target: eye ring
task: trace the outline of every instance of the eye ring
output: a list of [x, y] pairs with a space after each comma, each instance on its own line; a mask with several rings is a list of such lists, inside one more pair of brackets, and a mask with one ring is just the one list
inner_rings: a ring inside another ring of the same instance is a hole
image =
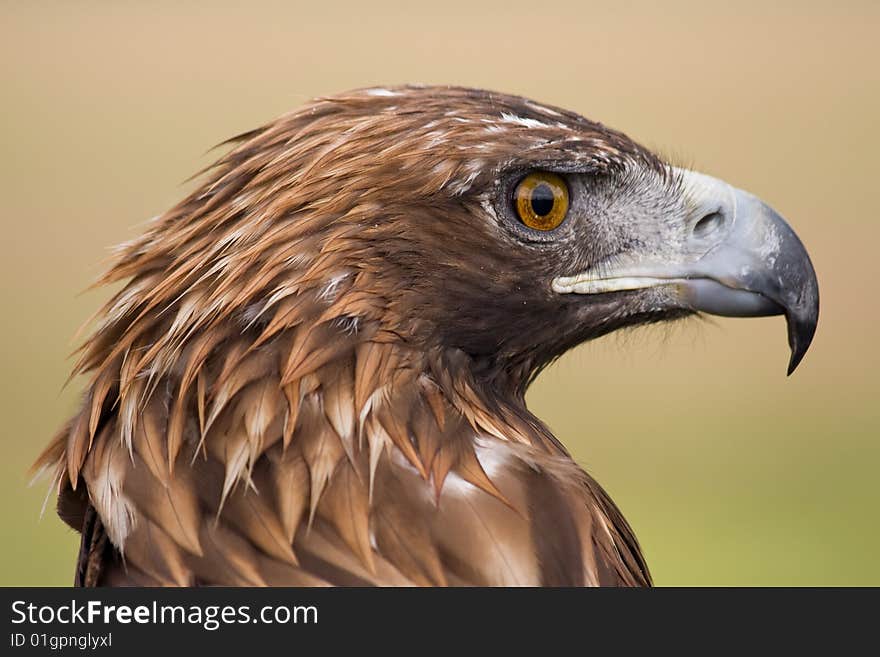
[[513, 204], [518, 218], [528, 228], [543, 232], [554, 230], [561, 225], [567, 214], [569, 206], [569, 192], [568, 187], [563, 177], [555, 173], [539, 171], [530, 173], [523, 178], [516, 186], [513, 193]]

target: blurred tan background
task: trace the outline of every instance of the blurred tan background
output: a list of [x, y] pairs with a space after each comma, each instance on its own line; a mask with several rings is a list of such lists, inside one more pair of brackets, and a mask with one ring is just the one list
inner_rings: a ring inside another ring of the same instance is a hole
[[0, 584], [69, 585], [78, 541], [50, 509], [39, 519], [46, 482], [27, 488], [26, 468], [75, 404], [81, 380], [61, 389], [70, 368], [71, 336], [108, 294], [104, 290], [78, 295], [100, 273], [109, 246], [137, 235], [140, 224], [185, 194], [185, 179], [210, 161], [209, 147], [319, 95], [367, 85], [411, 82], [464, 84], [524, 94], [601, 120], [685, 164], [721, 177], [764, 198], [792, 222], [813, 256], [822, 291], [822, 314], [813, 348], [794, 377], [785, 378], [787, 351], [783, 319], [691, 321], [666, 328], [643, 329], [583, 346], [545, 373], [530, 392], [531, 405], [618, 502], [640, 537], [658, 585], [880, 584], [880, 410], [878, 406], [878, 190], [880, 138], [880, 3], [620, 3], [575, 1], [482, 3], [444, 0], [423, 3], [194, 3], [4, 2], [0, 5], [2, 268], [0, 411], [2, 416]]

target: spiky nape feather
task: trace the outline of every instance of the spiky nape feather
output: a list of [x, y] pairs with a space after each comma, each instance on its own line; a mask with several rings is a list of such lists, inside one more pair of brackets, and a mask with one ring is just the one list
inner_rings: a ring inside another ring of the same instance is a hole
[[544, 327], [542, 295], [523, 297], [535, 315], [532, 335], [505, 321], [520, 310], [484, 302], [518, 286], [498, 264], [521, 269], [535, 264], [509, 250], [491, 222], [480, 222], [499, 167], [558, 161], [603, 168], [623, 159], [654, 160], [627, 138], [574, 115], [517, 98], [468, 90], [401, 88], [380, 93], [369, 90], [323, 99], [244, 136], [210, 171], [194, 193], [156, 220], [142, 237], [122, 247], [102, 283], [128, 281], [103, 309], [96, 329], [82, 350], [75, 372], [92, 376], [82, 406], [38, 461], [54, 470], [61, 516], [84, 535], [77, 580], [84, 584], [580, 584], [648, 584], [649, 577], [630, 529], [600, 487], [574, 464], [548, 430], [526, 410], [522, 395], [531, 375], [575, 339]]

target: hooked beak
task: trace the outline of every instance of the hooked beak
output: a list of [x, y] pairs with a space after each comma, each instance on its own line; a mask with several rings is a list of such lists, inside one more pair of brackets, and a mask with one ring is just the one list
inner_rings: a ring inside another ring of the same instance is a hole
[[633, 255], [569, 277], [558, 277], [552, 283], [556, 293], [598, 294], [626, 290], [666, 287], [683, 307], [716, 315], [737, 317], [786, 315], [791, 353], [787, 374], [793, 373], [805, 354], [816, 330], [819, 308], [818, 283], [809, 256], [796, 234], [774, 210], [752, 195], [714, 178], [690, 171], [680, 171], [682, 184], [694, 210], [685, 237], [667, 240], [663, 255]]

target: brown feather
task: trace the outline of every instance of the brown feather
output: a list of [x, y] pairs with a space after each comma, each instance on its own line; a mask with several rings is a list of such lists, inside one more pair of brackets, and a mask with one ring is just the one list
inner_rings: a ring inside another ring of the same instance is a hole
[[182, 548], [193, 554], [200, 555], [202, 551], [199, 541], [199, 527], [201, 523], [202, 515], [196, 495], [194, 484], [187, 469], [183, 468], [164, 482], [155, 478], [146, 465], [139, 457], [135, 457], [135, 461], [128, 470], [125, 480], [125, 492], [132, 500], [137, 500], [140, 512], [164, 531], [166, 535]]
[[[300, 525], [306, 508], [310, 505], [309, 471], [300, 451], [294, 448], [281, 451], [277, 447], [267, 452], [268, 464], [266, 476], [270, 483], [287, 542], [292, 543], [297, 529]], [[262, 490], [266, 490], [265, 485]]]
[[146, 464], [153, 476], [164, 486], [169, 482], [170, 476], [164, 431], [166, 422], [164, 406], [157, 400], [153, 398], [143, 411], [141, 418], [134, 433], [133, 446], [134, 453]]
[[310, 497], [309, 524], [313, 520], [322, 492], [332, 476], [340, 460], [345, 455], [342, 443], [330, 425], [319, 406], [318, 400], [313, 396], [304, 400], [300, 416], [301, 423], [297, 432], [297, 441], [301, 448], [303, 457], [310, 473]]
[[261, 575], [259, 567], [259, 554], [243, 537], [219, 524], [207, 520], [201, 525], [200, 542], [204, 550], [204, 555], [192, 560], [193, 570], [197, 578], [207, 584], [223, 586], [265, 586], [266, 582]]
[[111, 389], [118, 381], [117, 368], [111, 367], [101, 371], [92, 385], [93, 392], [91, 402], [91, 406], [88, 427], [90, 444], [95, 435], [102, 413], [105, 400]]
[[339, 437], [349, 461], [354, 465], [354, 435], [356, 427], [356, 416], [354, 394], [354, 369], [350, 360], [345, 359], [339, 367], [326, 367], [321, 375], [322, 383], [324, 410], [328, 420]]
[[135, 570], [143, 571], [162, 586], [190, 586], [193, 582], [193, 576], [181, 549], [161, 528], [149, 520], [143, 519], [129, 537], [126, 549], [126, 560], [136, 565]]
[[283, 426], [283, 447], [286, 449], [291, 442], [298, 418], [300, 406], [301, 397], [299, 393], [299, 381], [282, 385], [282, 389], [288, 404]]
[[66, 450], [67, 470], [71, 486], [75, 491], [79, 478], [79, 472], [85, 459], [90, 442], [88, 424], [88, 415], [85, 406], [76, 417], [68, 432]]
[[169, 472], [173, 472], [174, 464], [176, 460], [183, 443], [185, 431], [188, 423], [191, 420], [189, 400], [184, 390], [179, 390], [173, 405], [172, 410], [167, 427], [167, 434], [166, 441], [168, 464]]
[[270, 556], [294, 566], [298, 564], [291, 542], [287, 537], [284, 528], [274, 510], [269, 507], [265, 498], [257, 491], [250, 489], [244, 489], [236, 492], [227, 499], [223, 512], [224, 519], [257, 547]]
[[376, 572], [369, 532], [370, 513], [368, 491], [365, 483], [350, 463], [340, 464], [337, 473], [324, 493], [317, 513], [332, 526], [347, 545], [360, 559], [369, 572], [375, 576]]
[[373, 526], [379, 551], [395, 564], [404, 574], [418, 584], [423, 585], [445, 586], [447, 582], [437, 547], [427, 522], [431, 515], [426, 510], [424, 500], [420, 506], [415, 500], [426, 499], [426, 495], [413, 495], [412, 487], [425, 486], [411, 481], [408, 486], [392, 467], [384, 467], [377, 479]]

